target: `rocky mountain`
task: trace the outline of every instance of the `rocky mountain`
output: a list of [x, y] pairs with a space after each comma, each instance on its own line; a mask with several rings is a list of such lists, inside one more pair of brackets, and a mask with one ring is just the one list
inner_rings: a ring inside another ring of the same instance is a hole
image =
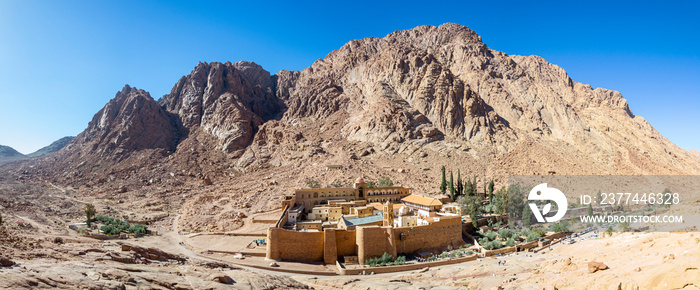
[[[448, 23], [438, 27], [424, 26], [392, 33], [383, 38], [353, 40], [301, 71], [281, 71], [274, 76], [253, 62], [221, 63], [199, 63], [190, 74], [181, 78], [167, 95], [155, 102], [146, 91], [125, 86], [93, 119], [86, 130], [74, 139], [46, 165], [62, 180], [104, 180], [106, 176], [151, 180], [156, 172], [177, 172], [196, 177], [226, 178], [269, 168], [291, 166], [302, 170], [294, 184], [305, 178], [304, 168], [317, 164], [340, 163], [363, 172], [371, 172], [372, 168], [404, 167], [415, 172], [438, 169], [441, 164], [463, 164], [465, 173], [503, 180], [508, 174], [699, 174], [700, 161], [662, 136], [643, 118], [632, 113], [626, 101], [619, 92], [579, 83], [571, 79], [563, 69], [537, 56], [510, 55], [489, 48], [475, 32], [464, 26]], [[410, 186], [422, 186], [419, 179], [405, 178]], [[423, 180], [435, 178], [432, 174], [423, 176]]]
[[2, 145], [0, 145], [0, 160], [12, 160], [24, 157], [24, 155], [13, 148], [8, 146]]
[[40, 149], [32, 153], [25, 155], [8, 146], [0, 145], [0, 163], [8, 162], [41, 157], [47, 155], [54, 153], [58, 151], [64, 147], [74, 137], [63, 137], [47, 146]]
[[27, 155], [29, 157], [39, 157], [47, 155], [54, 153], [58, 151], [67, 145], [74, 137], [75, 136], [67, 136], [62, 138], [61, 138], [53, 142], [49, 145], [42, 148], [34, 152]]

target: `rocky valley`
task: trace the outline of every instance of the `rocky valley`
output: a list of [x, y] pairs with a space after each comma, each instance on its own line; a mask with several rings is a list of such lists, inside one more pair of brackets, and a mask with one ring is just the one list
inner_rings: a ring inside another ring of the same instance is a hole
[[[125, 85], [92, 119], [83, 132], [24, 159], [15, 150], [0, 148], [1, 157], [11, 161], [0, 166], [0, 211], [7, 228], [2, 243], [2, 256], [10, 256], [19, 266], [5, 272], [0, 287], [122, 288], [137, 287], [170, 288], [222, 288], [219, 277], [240, 288], [348, 288], [353, 285], [340, 280], [319, 280], [267, 273], [259, 274], [250, 269], [224, 265], [195, 256], [177, 247], [180, 233], [233, 232], [252, 223], [248, 218], [278, 209], [283, 196], [313, 180], [324, 186], [333, 184], [350, 185], [359, 175], [370, 181], [388, 176], [395, 183], [426, 195], [438, 195], [441, 165], [465, 176], [476, 176], [480, 185], [493, 178], [497, 187], [505, 186], [509, 174], [700, 175], [700, 157], [671, 143], [641, 116], [635, 115], [619, 92], [576, 82], [562, 68], [536, 56], [510, 55], [487, 47], [475, 32], [464, 26], [449, 23], [438, 26], [422, 26], [392, 33], [383, 38], [368, 38], [350, 41], [302, 71], [281, 71], [273, 75], [254, 62], [198, 63], [191, 72], [177, 81], [170, 92], [156, 100], [147, 91]], [[125, 220], [145, 220], [158, 235], [138, 239], [139, 247], [162, 249], [176, 256], [159, 256], [137, 263], [124, 263], [119, 254], [124, 245], [84, 238], [67, 229], [68, 224], [80, 221], [85, 202], [95, 204], [99, 213], [123, 216]], [[563, 274], [562, 266], [536, 261], [525, 268], [528, 283], [561, 287], [563, 278], [541, 274], [552, 267]], [[441, 273], [431, 272], [418, 275], [436, 279], [400, 278], [425, 287], [440, 285]], [[358, 283], [371, 288], [399, 288], [385, 276]], [[501, 285], [501, 281], [478, 275], [481, 287]], [[694, 236], [683, 236], [684, 247], [696, 242]], [[443, 285], [459, 287], [461, 282], [453, 279]], [[604, 283], [615, 283], [618, 276], [606, 276]], [[665, 245], [672, 243], [666, 236], [655, 237]]]

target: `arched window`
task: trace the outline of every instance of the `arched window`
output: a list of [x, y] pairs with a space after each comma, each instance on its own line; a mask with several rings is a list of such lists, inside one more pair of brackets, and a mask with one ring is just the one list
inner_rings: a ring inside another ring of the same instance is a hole
[[318, 193], [316, 192], [314, 192], [313, 195], [314, 198], [318, 198]]

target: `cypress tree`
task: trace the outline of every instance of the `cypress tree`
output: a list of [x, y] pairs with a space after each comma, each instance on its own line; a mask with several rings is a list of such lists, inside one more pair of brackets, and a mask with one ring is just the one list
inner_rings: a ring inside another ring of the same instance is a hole
[[531, 218], [531, 211], [529, 206], [527, 205], [523, 207], [522, 217], [523, 225], [526, 228], [528, 228], [531, 224], [532, 223]]
[[442, 179], [440, 187], [440, 192], [443, 194], [445, 194], [447, 187], [445, 173], [445, 166], [443, 166], [441, 167], [442, 175]]
[[470, 178], [468, 176], [467, 179], [465, 182], [464, 189], [465, 195], [469, 196], [473, 196], [473, 186]]
[[455, 191], [453, 175], [452, 170], [450, 173], [449, 189], [450, 191], [450, 198], [454, 200], [455, 196]]
[[461, 177], [461, 170], [458, 169], [457, 185], [456, 192], [456, 196], [461, 196], [463, 193], [463, 185]]

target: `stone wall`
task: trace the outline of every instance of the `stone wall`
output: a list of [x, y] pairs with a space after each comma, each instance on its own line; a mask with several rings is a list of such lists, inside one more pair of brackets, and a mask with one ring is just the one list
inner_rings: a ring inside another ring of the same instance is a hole
[[363, 264], [366, 259], [382, 256], [385, 252], [396, 258], [396, 248], [393, 228], [389, 227], [383, 227], [373, 226], [365, 227], [356, 227], [356, 236], [357, 254], [359, 263]]
[[405, 254], [427, 249], [442, 248], [450, 247], [457, 248], [464, 244], [462, 237], [462, 230], [461, 219], [458, 217], [442, 217], [438, 220], [428, 225], [411, 227], [392, 228], [390, 227], [357, 227], [356, 233], [358, 261], [363, 264], [366, 259], [382, 256], [385, 252], [395, 257], [398, 253]]
[[374, 272], [375, 274], [384, 273], [388, 273], [402, 271], [406, 271], [440, 266], [452, 264], [460, 263], [477, 260], [477, 256], [475, 253], [474, 255], [463, 257], [462, 258], [446, 259], [430, 262], [411, 264], [395, 266], [376, 267], [364, 268], [351, 268], [349, 269], [338, 263], [335, 265], [338, 269], [338, 273], [341, 275], [357, 275], [363, 272], [369, 273]]
[[301, 232], [271, 227], [268, 230], [267, 245], [268, 243], [266, 257], [269, 259], [280, 260], [303, 261], [324, 261], [324, 232]]
[[397, 253], [411, 253], [425, 249], [438, 248], [446, 248], [449, 244], [453, 248], [457, 248], [464, 244], [462, 237], [462, 230], [461, 219], [458, 217], [441, 217], [438, 221], [434, 222], [429, 225], [410, 227], [394, 228], [396, 239]]
[[335, 232], [336, 238], [337, 256], [349, 256], [357, 254], [356, 235], [356, 231], [342, 230], [336, 230]]
[[464, 244], [462, 237], [462, 225], [459, 217], [441, 217], [438, 221], [422, 226], [396, 228], [375, 226], [359, 226], [356, 230], [334, 229], [329, 229], [319, 232], [300, 232], [272, 227], [268, 228], [267, 249], [266, 255], [267, 259], [302, 261], [322, 261], [328, 264], [333, 264], [337, 261], [338, 257], [354, 255], [358, 255], [358, 261], [363, 264], [366, 259], [382, 256], [385, 252], [397, 258], [397, 254], [407, 254], [426, 249], [445, 248], [449, 246], [456, 248]]

